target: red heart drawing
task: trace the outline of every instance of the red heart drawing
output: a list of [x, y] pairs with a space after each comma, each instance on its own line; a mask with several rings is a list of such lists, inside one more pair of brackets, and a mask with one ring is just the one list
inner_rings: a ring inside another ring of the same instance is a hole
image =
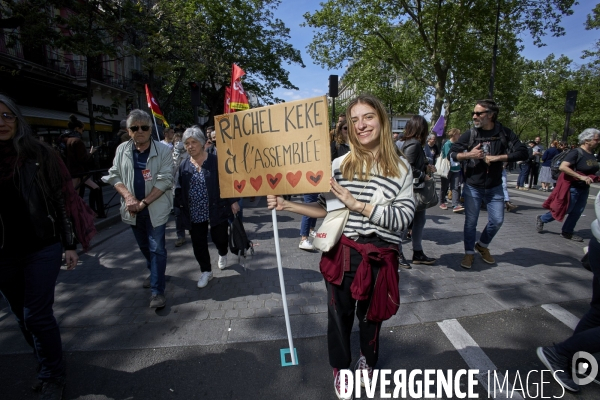
[[234, 186], [235, 190], [237, 190], [241, 194], [244, 189], [246, 184], [246, 180], [243, 180], [240, 182], [237, 180], [234, 181]]
[[301, 171], [297, 171], [296, 173], [289, 172], [286, 174], [286, 178], [289, 183], [290, 183], [292, 187], [294, 187], [298, 184], [300, 180], [302, 175]]
[[274, 176], [270, 174], [267, 174], [267, 179], [270, 186], [273, 190], [278, 185], [282, 178], [282, 174], [280, 173], [278, 173]]
[[317, 186], [320, 182], [323, 176], [323, 171], [319, 171], [316, 173], [311, 172], [313, 171], [309, 171], [306, 173], [306, 177], [310, 184], [311, 183], [313, 186]]
[[262, 184], [262, 176], [259, 175], [258, 177], [254, 178], [250, 177], [250, 182], [253, 188], [258, 192]]

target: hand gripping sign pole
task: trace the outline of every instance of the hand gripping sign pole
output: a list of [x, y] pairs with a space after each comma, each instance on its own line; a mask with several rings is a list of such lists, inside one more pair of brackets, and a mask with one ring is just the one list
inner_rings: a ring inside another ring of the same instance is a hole
[[[280, 283], [283, 306], [290, 353], [292, 363], [290, 365], [298, 365], [292, 336], [288, 310], [287, 305], [287, 301], [283, 273], [281, 258], [280, 244], [278, 230], [277, 217], [276, 210], [273, 208], [272, 213], [273, 228], [276, 252], [279, 279]], [[282, 351], [282, 365], [286, 366], [284, 358], [284, 354]]]

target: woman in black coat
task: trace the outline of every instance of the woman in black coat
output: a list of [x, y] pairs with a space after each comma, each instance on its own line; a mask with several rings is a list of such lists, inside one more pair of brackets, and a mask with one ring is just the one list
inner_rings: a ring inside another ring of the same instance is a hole
[[218, 177], [217, 156], [206, 152], [204, 148], [206, 139], [199, 127], [195, 126], [185, 131], [182, 138], [185, 147], [190, 157], [181, 162], [175, 195], [175, 204], [182, 209], [183, 214], [189, 222], [191, 239], [195, 256], [200, 266], [201, 274], [197, 284], [199, 288], [204, 288], [213, 277], [208, 246], [208, 229], [210, 224], [211, 239], [216, 246], [219, 254], [218, 267], [223, 270], [227, 265], [229, 218], [236, 214], [240, 209], [237, 199], [221, 199], [220, 194]]
[[38, 362], [38, 382], [35, 387], [42, 390], [42, 398], [61, 398], [65, 381], [65, 371], [59, 327], [53, 313], [55, 286], [62, 264], [63, 250], [68, 269], [73, 269], [78, 262], [73, 225], [69, 216], [72, 206], [65, 201], [66, 188], [71, 189], [70, 198], [77, 197], [72, 188], [71, 177], [56, 151], [34, 137], [16, 104], [6, 96], [0, 94], [0, 291], [8, 303], [28, 344], [32, 347]]
[[[428, 174], [436, 169], [429, 164], [423, 148], [428, 134], [428, 125], [425, 119], [419, 115], [414, 115], [408, 122], [405, 128], [404, 139], [405, 139], [402, 151], [411, 165], [414, 181], [414, 189], [417, 190], [423, 186], [425, 181], [433, 178]], [[422, 238], [424, 227], [426, 220], [426, 209], [419, 211], [415, 211], [411, 236], [412, 236], [413, 256], [412, 262], [415, 264], [425, 264], [430, 265], [435, 263], [436, 259], [428, 257], [424, 254], [422, 246]]]

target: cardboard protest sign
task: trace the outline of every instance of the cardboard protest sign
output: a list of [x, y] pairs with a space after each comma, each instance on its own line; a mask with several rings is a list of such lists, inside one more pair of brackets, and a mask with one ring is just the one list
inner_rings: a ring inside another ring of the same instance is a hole
[[329, 135], [328, 130], [329, 122], [326, 96], [290, 102], [228, 114], [215, 116], [216, 141], [218, 152], [219, 184], [222, 198], [259, 196], [270, 194], [297, 194], [326, 192], [330, 190], [329, 181], [331, 174], [331, 160]]

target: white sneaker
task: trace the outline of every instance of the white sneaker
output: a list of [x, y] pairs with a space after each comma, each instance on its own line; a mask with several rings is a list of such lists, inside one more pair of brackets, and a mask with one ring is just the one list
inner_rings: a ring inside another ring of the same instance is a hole
[[[352, 400], [353, 398], [352, 389], [353, 388], [349, 387], [349, 383], [347, 379], [343, 383], [340, 380], [340, 370], [334, 369], [334, 389], [337, 396], [340, 400]], [[345, 390], [346, 394], [342, 397], [341, 391], [341, 387], [342, 383], [345, 386]]]
[[199, 288], [203, 288], [207, 286], [209, 280], [210, 281], [213, 277], [213, 273], [211, 272], [203, 272], [200, 277], [198, 281], [197, 286]]
[[361, 354], [359, 359], [356, 365], [355, 369], [360, 372], [360, 376], [361, 386], [365, 388], [365, 383], [363, 374], [362, 370], [366, 370], [368, 372], [368, 376], [369, 384], [372, 380], [373, 374], [373, 368], [370, 367], [366, 362], [366, 358]]
[[526, 188], [529, 188], [529, 185], [528, 184], [524, 184], [525, 189]]
[[227, 266], [227, 255], [223, 256], [220, 256], [219, 254], [218, 265], [219, 269], [225, 269]]
[[304, 239], [306, 240], [302, 240], [299, 245], [299, 248], [305, 250], [314, 250], [314, 247], [311, 242], [308, 241], [308, 239]]

